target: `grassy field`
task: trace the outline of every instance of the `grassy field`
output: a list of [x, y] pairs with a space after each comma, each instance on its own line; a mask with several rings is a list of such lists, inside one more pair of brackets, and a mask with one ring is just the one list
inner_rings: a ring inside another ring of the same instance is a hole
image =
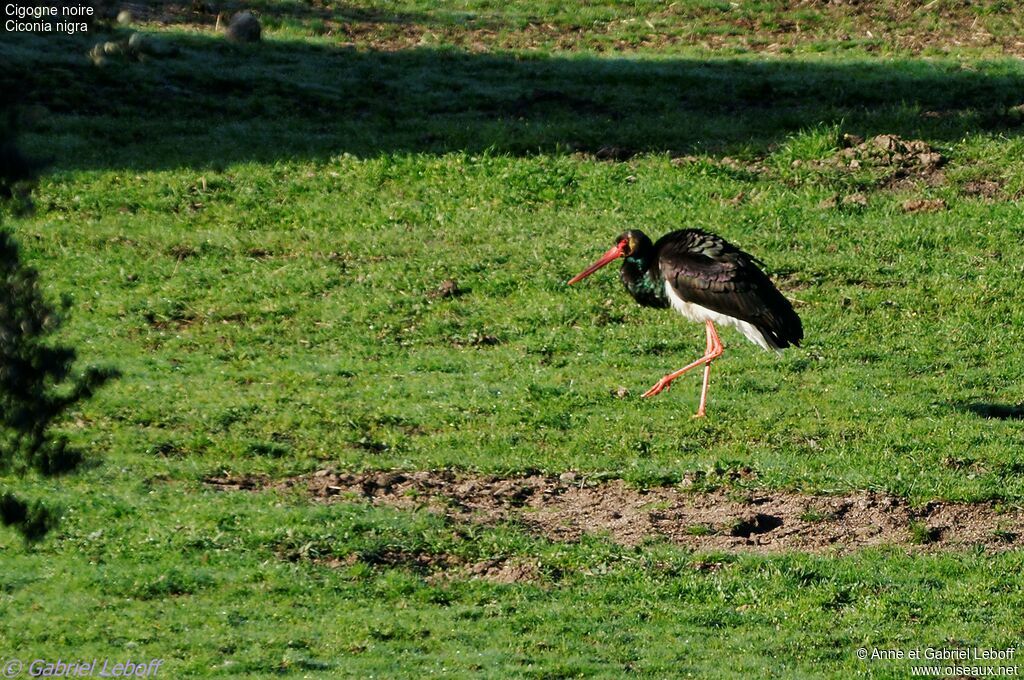
[[[420, 677], [424, 675], [507, 677], [906, 677], [907, 661], [859, 661], [856, 649], [1007, 648], [1021, 642], [1024, 552], [890, 547], [844, 553], [766, 555], [692, 552], [653, 537], [633, 547], [596, 535], [565, 543], [538, 536], [521, 523], [464, 523], [428, 511], [313, 501], [299, 490], [217, 491], [205, 481], [226, 475], [278, 480], [319, 470], [456, 470], [505, 476], [572, 472], [644, 488], [693, 482], [737, 492], [886, 493], [910, 502], [959, 501], [1017, 513], [1024, 499], [1022, 241], [1024, 67], [1017, 58], [1023, 13], [1006, 3], [865, 3], [873, 6], [686, 1], [674, 3], [489, 3], [260, 3], [266, 38], [260, 46], [230, 46], [213, 29], [213, 12], [156, 12], [140, 29], [163, 48], [142, 62], [115, 54], [96, 66], [85, 55], [97, 39], [126, 38], [132, 29], [102, 25], [77, 38], [5, 34], [0, 42], [0, 91], [15, 93], [26, 152], [50, 160], [28, 218], [5, 218], [53, 299], [67, 292], [75, 304], [62, 336], [88, 364], [116, 366], [124, 375], [76, 412], [65, 431], [94, 461], [85, 472], [56, 480], [0, 478], [0, 483], [66, 509], [60, 529], [32, 550], [0, 531], [0, 665], [8, 659], [163, 658], [168, 676]], [[569, 289], [564, 283], [631, 227], [653, 235], [699, 225], [758, 255], [804, 319], [805, 345], [776, 359], [726, 330], [726, 354], [713, 371], [708, 420], [692, 420], [700, 387], [695, 376], [650, 401], [638, 397], [661, 376], [700, 355], [704, 331], [674, 314], [635, 306], [610, 270]], [[492, 561], [526, 564], [528, 576], [509, 584], [472, 576], [466, 567]]]

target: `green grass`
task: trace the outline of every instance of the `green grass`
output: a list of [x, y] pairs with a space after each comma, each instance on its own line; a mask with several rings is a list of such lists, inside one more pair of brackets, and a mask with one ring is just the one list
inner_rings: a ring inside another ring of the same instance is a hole
[[[650, 678], [682, 675], [742, 677], [765, 673], [790, 677], [851, 676], [906, 677], [906, 665], [899, 662], [861, 662], [853, 655], [857, 647], [943, 647], [954, 645], [1005, 648], [1019, 639], [1020, 554], [924, 555], [911, 559], [897, 551], [870, 551], [842, 559], [795, 555], [768, 558], [720, 554], [698, 557], [655, 543], [633, 550], [590, 539], [570, 545], [540, 541], [511, 526], [484, 530], [448, 525], [433, 516], [345, 505], [311, 508], [301, 496], [228, 494], [206, 491], [194, 484], [145, 484], [126, 471], [99, 493], [53, 492], [76, 509], [65, 522], [58, 552], [6, 555], [0, 585], [5, 607], [5, 651], [9, 656], [166, 658], [173, 676], [308, 674], [348, 677], [445, 675], [611, 677], [630, 671]], [[410, 555], [447, 554], [471, 561], [491, 556], [527, 556], [540, 562], [540, 580], [529, 584], [499, 585], [478, 581], [436, 581], [424, 569], [389, 566], [378, 557], [401, 549]], [[352, 554], [361, 558], [349, 567], [320, 566], [310, 560]]]
[[[392, 49], [434, 44], [452, 45], [477, 51], [500, 49], [612, 51], [655, 50], [660, 54], [693, 51], [710, 53], [833, 54], [868, 53], [877, 55], [1020, 54], [1019, 38], [1024, 20], [1008, 0], [978, 0], [968, 3], [955, 0], [915, 3], [890, 0], [868, 3], [798, 3], [787, 0], [732, 2], [725, 0], [683, 0], [667, 3], [659, 0], [605, 1], [579, 3], [476, 0], [440, 3], [419, 0], [397, 0], [383, 4], [360, 0], [342, 3], [326, 0], [313, 4], [292, 0], [254, 0], [245, 6], [259, 13], [266, 27], [281, 37], [328, 40], [345, 44]], [[212, 25], [220, 6], [194, 5], [189, 13], [171, 12], [170, 19]]]
[[[1007, 647], [1021, 639], [1020, 554], [870, 551], [842, 557], [698, 555], [652, 541], [632, 550], [597, 537], [566, 545], [544, 541], [513, 525], [483, 528], [353, 503], [317, 507], [297, 494], [212, 492], [200, 480], [224, 472], [287, 476], [319, 469], [464, 469], [501, 474], [575, 470], [647, 486], [694, 479], [696, 489], [738, 486], [830, 492], [873, 488], [923, 503], [930, 500], [995, 501], [1011, 509], [1024, 501], [1024, 468], [1020, 462], [1024, 316], [1018, 301], [1023, 231], [1015, 198], [1024, 187], [1019, 105], [1024, 68], [992, 47], [934, 59], [889, 43], [882, 57], [811, 40], [784, 58], [688, 43], [602, 56], [606, 30], [588, 27], [570, 50], [558, 49], [558, 35], [528, 52], [529, 7], [466, 4], [443, 12], [409, 3], [407, 23], [444, 25], [436, 44], [394, 51], [373, 47], [380, 17], [352, 14], [347, 23], [373, 29], [353, 45], [311, 28], [297, 8], [257, 49], [228, 48], [209, 32], [166, 28], [159, 37], [180, 47], [178, 55], [93, 68], [84, 58], [91, 40], [6, 36], [0, 50], [0, 89], [19, 93], [29, 151], [54, 159], [36, 191], [34, 216], [8, 220], [52, 298], [68, 292], [76, 303], [61, 339], [78, 347], [83, 362], [115, 365], [124, 373], [67, 423], [68, 435], [97, 461], [84, 473], [59, 481], [2, 482], [66, 507], [63, 527], [43, 545], [25, 552], [12, 533], [0, 533], [0, 655], [165, 657], [173, 676], [241, 675], [574, 677], [667, 676], [904, 677], [899, 662], [859, 662], [856, 648]], [[702, 330], [670, 313], [636, 307], [609, 270], [569, 289], [564, 284], [629, 227], [659, 234], [691, 225], [713, 230], [760, 257], [796, 303], [807, 333], [805, 346], [776, 359], [726, 331], [726, 356], [714, 366], [708, 420], [693, 421], [699, 387], [696, 376], [649, 402], [637, 395], [702, 351]], [[944, 182], [885, 190], [876, 167], [849, 172], [816, 163], [836, 153], [844, 133], [925, 139], [947, 158]], [[467, 564], [504, 557], [537, 560], [538, 580], [509, 586], [431, 572], [431, 555]], [[653, 12], [644, 4], [561, 9], [551, 21], [556, 33]], [[463, 13], [477, 13], [498, 28], [483, 54], [470, 49]], [[759, 39], [783, 9], [758, 2], [739, 38]], [[903, 200], [944, 198], [948, 211], [907, 214]], [[982, 5], [981, 20], [1014, 27], [1022, 15]], [[867, 206], [821, 207], [824, 200], [864, 192]], [[978, 179], [1002, 186], [992, 200], [970, 195]], [[447, 278], [458, 281], [458, 297], [431, 296]], [[610, 163], [594, 157], [611, 146], [630, 160]], [[710, 18], [701, 30], [729, 32]]]
[[[738, 460], [754, 468], [759, 484], [827, 491], [874, 487], [919, 500], [1020, 500], [1022, 493], [1017, 422], [982, 417], [969, 408], [974, 403], [1020, 403], [1022, 317], [1013, 295], [1020, 274], [1012, 266], [1021, 236], [1013, 204], [962, 199], [953, 187], [922, 191], [948, 197], [950, 211], [907, 216], [898, 208], [904, 196], [873, 191], [867, 208], [854, 213], [817, 207], [836, 188], [812, 181], [742, 177], [703, 162], [675, 167], [663, 156], [646, 156], [624, 166], [566, 156], [454, 155], [236, 165], [220, 173], [191, 170], [152, 172], [130, 183], [122, 170], [51, 175], [38, 190], [38, 214], [17, 230], [30, 258], [48, 270], [47, 286], [71, 292], [77, 302], [68, 335], [88, 361], [116, 363], [126, 376], [83, 409], [82, 441], [173, 476], [192, 476], [180, 459], [207, 470], [300, 472], [328, 462], [354, 468], [465, 467], [491, 472], [580, 470], [612, 473], [640, 482], [651, 476], [669, 480]], [[702, 333], [671, 314], [639, 308], [624, 295], [614, 274], [603, 273], [570, 290], [564, 284], [626, 227], [654, 232], [690, 225], [713, 229], [756, 253], [789, 282], [808, 331], [805, 347], [778, 360], [727, 334], [728, 352], [713, 371], [712, 419], [693, 422], [698, 380], [680, 381], [664, 399], [615, 398], [618, 385], [636, 394], [701, 351]], [[430, 292], [450, 277], [465, 291], [456, 298], [431, 299]], [[951, 455], [969, 456], [977, 465], [973, 475], [946, 461]], [[964, 143], [947, 152], [964, 164], [976, 150]], [[743, 192], [751, 197], [737, 207], [726, 200]]]
[[910, 523], [911, 542], [915, 544], [922, 545], [933, 543], [940, 537], [940, 532], [933, 528], [928, 527], [925, 523], [918, 521], [914, 521]]

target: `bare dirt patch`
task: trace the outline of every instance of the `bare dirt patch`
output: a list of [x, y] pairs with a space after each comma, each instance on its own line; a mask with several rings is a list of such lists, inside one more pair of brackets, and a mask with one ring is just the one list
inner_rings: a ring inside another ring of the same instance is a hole
[[496, 558], [482, 561], [443, 571], [437, 572], [432, 576], [432, 580], [439, 581], [457, 579], [476, 579], [506, 585], [537, 582], [542, 580], [542, 573], [538, 562], [525, 559], [513, 559]]
[[[429, 509], [461, 522], [493, 523], [514, 521], [553, 541], [575, 541], [585, 534], [603, 534], [624, 545], [636, 545], [648, 539], [663, 539], [692, 549], [764, 553], [792, 551], [842, 553], [873, 546], [895, 546], [921, 551], [979, 546], [996, 551], [1024, 547], [1024, 512], [1018, 509], [1001, 513], [994, 505], [935, 502], [915, 508], [902, 499], [869, 491], [830, 496], [768, 491], [731, 491], [695, 492], [682, 486], [636, 489], [620, 480], [593, 482], [573, 471], [554, 478], [538, 475], [508, 478], [443, 471], [343, 473], [323, 470], [312, 474], [275, 482], [262, 478], [221, 477], [206, 480], [210, 485], [229, 490], [302, 489], [318, 502], [362, 502], [405, 509]], [[492, 565], [485, 570], [500, 578], [505, 566]]]
[[902, 207], [903, 211], [908, 213], [923, 212], [937, 212], [947, 210], [947, 205], [944, 199], [910, 199], [903, 202]]
[[966, 182], [961, 189], [961, 193], [966, 196], [987, 199], [995, 199], [1001, 197], [1003, 193], [1003, 186], [1000, 181], [982, 179]]

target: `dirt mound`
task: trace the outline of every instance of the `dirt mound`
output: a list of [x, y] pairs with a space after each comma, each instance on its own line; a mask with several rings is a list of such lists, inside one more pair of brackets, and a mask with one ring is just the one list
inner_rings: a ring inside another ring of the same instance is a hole
[[636, 489], [619, 480], [591, 483], [577, 473], [565, 473], [556, 478], [537, 475], [507, 478], [442, 471], [345, 473], [323, 470], [313, 474], [272, 483], [264, 479], [224, 477], [206, 480], [209, 484], [226, 489], [300, 488], [320, 502], [364, 502], [407, 509], [426, 508], [460, 521], [488, 524], [512, 520], [554, 541], [573, 541], [585, 534], [603, 534], [620, 543], [633, 546], [649, 538], [662, 538], [693, 549], [769, 553], [789, 551], [822, 552], [847, 552], [865, 547], [893, 545], [915, 550], [951, 549], [978, 546], [997, 551], [1024, 547], [1024, 512], [999, 512], [993, 505], [936, 502], [913, 509], [903, 499], [872, 492], [827, 496], [765, 491], [740, 493], [736, 491], [694, 492], [678, 487]]
[[[831, 156], [820, 160], [792, 160], [792, 167], [827, 173], [873, 171], [873, 184], [884, 189], [912, 188], [916, 182], [922, 181], [932, 187], [947, 183], [943, 168], [947, 160], [924, 140], [907, 140], [892, 134], [878, 135], [867, 140], [855, 135], [844, 134], [841, 140], [842, 148]], [[771, 176], [774, 171], [764, 158], [742, 161], [729, 157], [716, 158], [682, 154], [673, 158], [671, 162], [676, 167], [698, 164], [703, 164], [755, 176]], [[856, 193], [846, 199], [834, 198], [827, 207], [863, 207], [867, 203], [862, 194]]]
[[469, 565], [463, 569], [444, 573], [442, 578], [467, 577], [471, 579], [479, 579], [495, 583], [506, 584], [529, 583], [541, 580], [542, 576], [539, 565], [536, 561], [532, 561], [520, 559], [499, 559], [486, 560]]
[[843, 148], [825, 162], [825, 164], [854, 171], [864, 169], [877, 169], [888, 172], [883, 183], [890, 188], [899, 188], [900, 184], [908, 180], [920, 179], [933, 186], [945, 183], [945, 176], [941, 169], [946, 159], [923, 140], [906, 140], [896, 135], [886, 134], [874, 136], [866, 141], [855, 135], [845, 134], [842, 139]]
[[1001, 196], [1003, 192], [1003, 187], [1000, 181], [983, 179], [966, 182], [961, 189], [961, 193], [966, 196], [990, 199], [997, 198]]
[[923, 212], [937, 212], [945, 210], [948, 207], [944, 199], [910, 199], [903, 202], [902, 207], [903, 211], [908, 213]]

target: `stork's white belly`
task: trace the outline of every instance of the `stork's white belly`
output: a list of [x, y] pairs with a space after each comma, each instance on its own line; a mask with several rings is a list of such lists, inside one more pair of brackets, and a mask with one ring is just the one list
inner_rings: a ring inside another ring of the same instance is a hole
[[774, 349], [768, 342], [760, 331], [751, 323], [726, 315], [717, 312], [697, 304], [683, 300], [666, 280], [665, 290], [673, 308], [686, 318], [694, 322], [703, 323], [708, 320], [720, 325], [733, 327], [739, 331], [752, 342], [766, 350]]

